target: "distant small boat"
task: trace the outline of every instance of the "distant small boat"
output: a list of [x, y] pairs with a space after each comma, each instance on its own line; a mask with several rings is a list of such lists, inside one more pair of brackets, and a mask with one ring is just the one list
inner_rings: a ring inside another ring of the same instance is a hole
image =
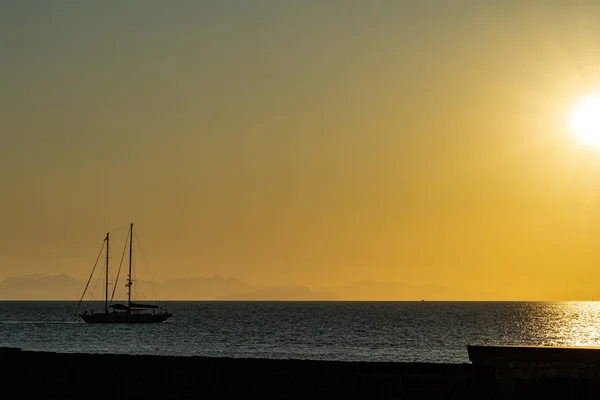
[[[107, 233], [103, 243], [106, 251], [106, 259], [105, 266], [106, 270], [104, 311], [99, 313], [85, 311], [78, 314], [86, 323], [107, 323], [111, 324], [120, 323], [162, 323], [173, 315], [155, 304], [144, 304], [131, 301], [131, 288], [134, 283], [132, 279], [133, 231], [133, 224], [130, 224], [128, 239], [129, 243], [129, 272], [127, 278], [126, 287], [128, 288], [127, 295], [127, 304], [111, 304], [114, 291], [109, 302], [109, 233]], [[88, 287], [94, 271], [93, 270], [87, 283], [84, 292], [75, 312], [77, 314]], [[147, 311], [152, 309], [152, 312]]]

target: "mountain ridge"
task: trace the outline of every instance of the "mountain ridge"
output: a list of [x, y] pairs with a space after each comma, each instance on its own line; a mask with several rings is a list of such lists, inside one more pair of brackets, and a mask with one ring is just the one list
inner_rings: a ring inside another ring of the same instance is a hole
[[[297, 284], [274, 285], [263, 287], [256, 287], [233, 277], [223, 277], [217, 274], [207, 277], [197, 277], [169, 279], [152, 285], [162, 300], [200, 301], [258, 300], [267, 301], [371, 301], [468, 300], [483, 299], [484, 294], [473, 292], [465, 296], [465, 292], [441, 286], [429, 285], [418, 285], [401, 282], [387, 282], [362, 280], [343, 285], [333, 286], [327, 289], [316, 290], [308, 286]], [[52, 275], [33, 274], [6, 278], [0, 282], [0, 300], [79, 300], [87, 281], [78, 279], [65, 274]], [[119, 281], [117, 297], [124, 295], [124, 289]], [[149, 285], [148, 281], [141, 280], [137, 282], [138, 287]], [[104, 290], [97, 283], [93, 286], [98, 290]]]

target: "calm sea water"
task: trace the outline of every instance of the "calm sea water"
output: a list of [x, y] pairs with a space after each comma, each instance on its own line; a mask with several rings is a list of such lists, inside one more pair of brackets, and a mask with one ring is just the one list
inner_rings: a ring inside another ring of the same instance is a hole
[[0, 346], [11, 346], [44, 351], [208, 356], [377, 361], [468, 362], [466, 344], [535, 345], [570, 345], [593, 346], [600, 345], [600, 302], [168, 302], [162, 303], [175, 315], [163, 324], [141, 325], [92, 325], [83, 323], [74, 313], [77, 302], [0, 302]]

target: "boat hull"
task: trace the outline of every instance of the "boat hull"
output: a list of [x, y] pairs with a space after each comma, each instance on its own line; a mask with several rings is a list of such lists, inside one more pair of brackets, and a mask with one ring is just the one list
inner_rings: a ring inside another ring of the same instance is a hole
[[111, 313], [107, 314], [80, 314], [80, 316], [86, 323], [105, 324], [138, 324], [159, 323], [163, 322], [172, 316], [172, 313], [147, 314], [112, 313]]

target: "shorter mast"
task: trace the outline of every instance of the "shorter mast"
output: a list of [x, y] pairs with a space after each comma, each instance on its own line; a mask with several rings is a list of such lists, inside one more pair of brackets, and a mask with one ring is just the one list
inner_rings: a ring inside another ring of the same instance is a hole
[[105, 290], [105, 314], [108, 314], [108, 302], [109, 280], [109, 233], [107, 233], [106, 236], [106, 269]]
[[129, 269], [127, 286], [128, 288], [128, 303], [129, 311], [131, 308], [131, 296], [132, 274], [132, 256], [133, 248], [132, 244], [133, 240], [133, 223], [131, 223], [130, 226], [130, 232], [129, 253]]

